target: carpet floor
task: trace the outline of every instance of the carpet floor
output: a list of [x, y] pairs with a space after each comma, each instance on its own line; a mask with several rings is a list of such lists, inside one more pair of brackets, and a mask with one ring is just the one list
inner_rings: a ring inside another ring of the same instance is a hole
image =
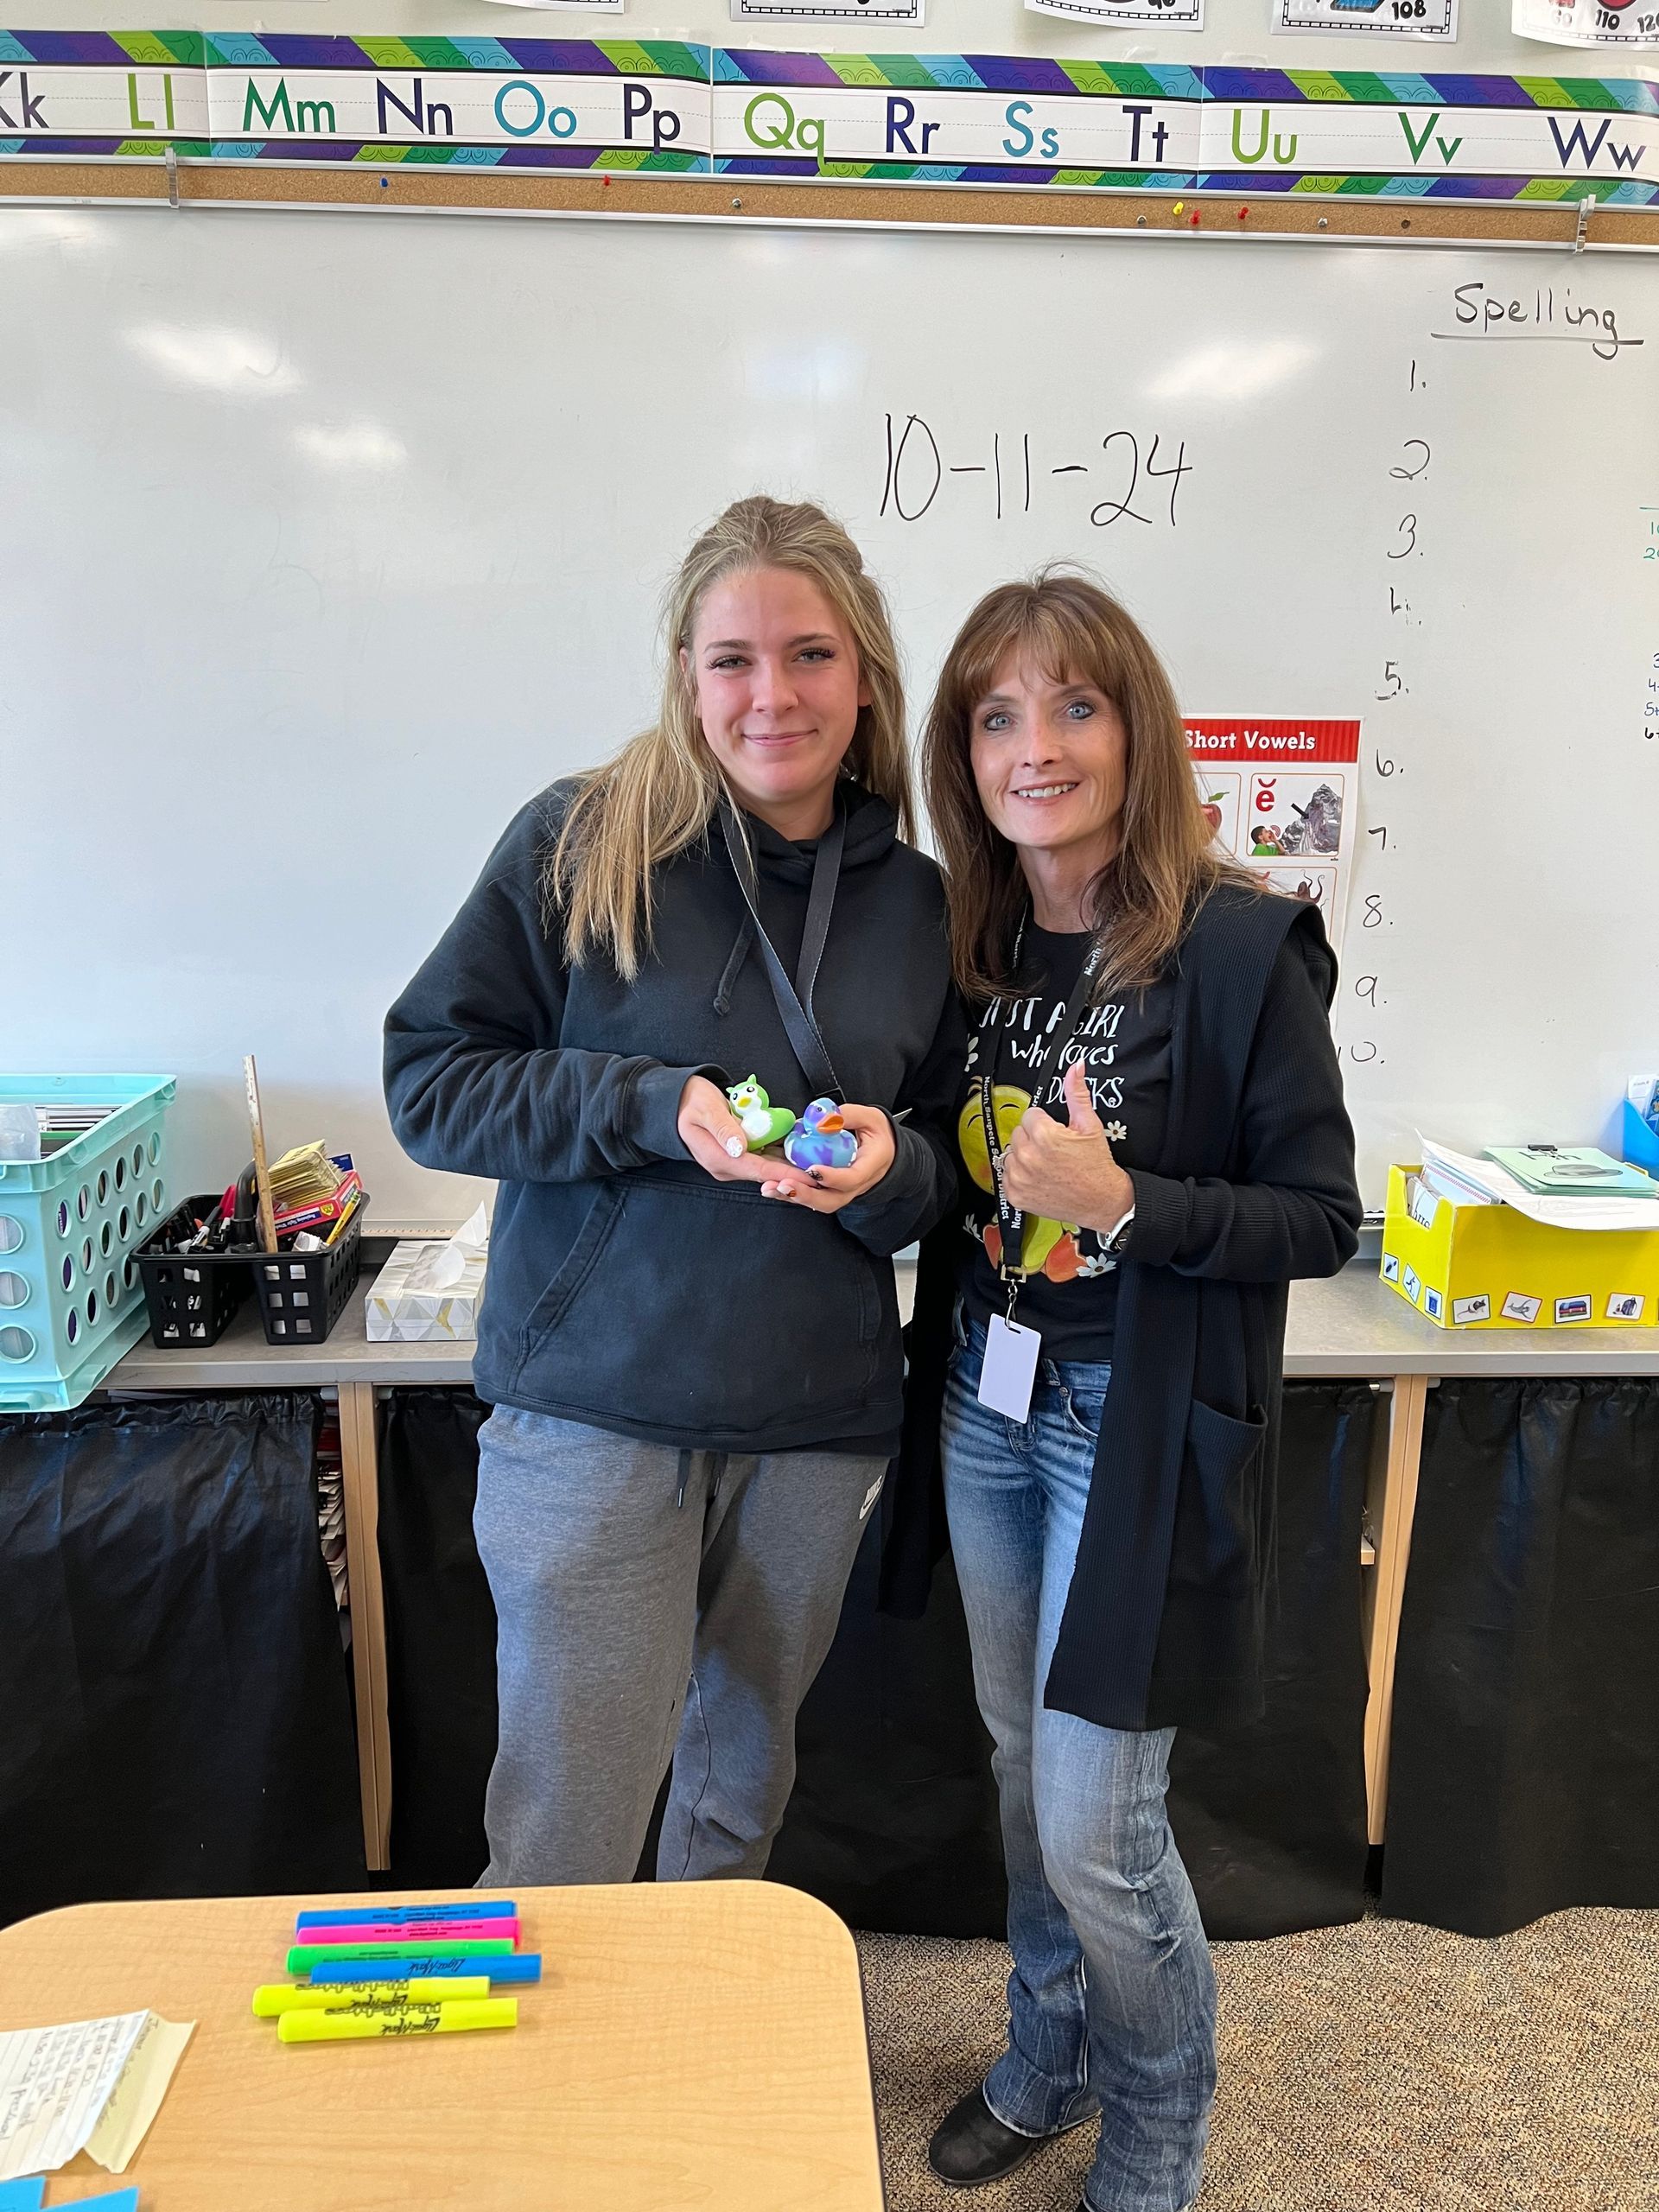
[[[1505, 1938], [1478, 1942], [1403, 1922], [1380, 1919], [1262, 1942], [1218, 1944], [1220, 2081], [1200, 2212], [1659, 2212], [1659, 1914], [1587, 1910], [1559, 1913]], [[1094, 2147], [1086, 2128], [1046, 2149], [1006, 2183], [965, 2196], [938, 2183], [925, 2164], [931, 2129], [964, 2089], [982, 2078], [1002, 2045], [1007, 1952], [996, 1942], [867, 1936], [860, 1937], [890, 2212], [1073, 2212]]]

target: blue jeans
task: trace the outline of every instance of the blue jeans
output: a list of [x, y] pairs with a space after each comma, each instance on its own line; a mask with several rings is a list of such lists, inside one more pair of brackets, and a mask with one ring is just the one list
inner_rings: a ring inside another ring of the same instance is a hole
[[1164, 1800], [1173, 1731], [1120, 1732], [1044, 1707], [1044, 1688], [1075, 1561], [1110, 1366], [1041, 1359], [1028, 1419], [1018, 1424], [977, 1402], [984, 1332], [960, 1323], [944, 1410], [943, 1444], [950, 1530], [971, 1638], [977, 1702], [993, 1738], [1009, 1893], [1009, 2045], [984, 2084], [988, 2105], [1007, 2126], [1042, 2136], [1101, 2114], [1101, 2143], [1084, 2190], [1089, 2212], [1184, 2212], [1198, 2193], [1216, 2075], [1214, 1974], [1195, 1898], [1168, 1825]]

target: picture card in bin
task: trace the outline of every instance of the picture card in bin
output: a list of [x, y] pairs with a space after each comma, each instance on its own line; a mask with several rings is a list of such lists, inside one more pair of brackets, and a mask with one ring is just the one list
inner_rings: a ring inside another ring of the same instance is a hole
[[448, 1242], [399, 1242], [365, 1296], [365, 1334], [370, 1342], [471, 1341], [475, 1339], [487, 1265], [489, 1223], [483, 1205]]

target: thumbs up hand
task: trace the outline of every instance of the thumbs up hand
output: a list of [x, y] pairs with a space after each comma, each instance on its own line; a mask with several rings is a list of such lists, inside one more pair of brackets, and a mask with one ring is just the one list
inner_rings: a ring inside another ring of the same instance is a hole
[[1083, 1062], [1079, 1059], [1072, 1061], [1066, 1070], [1063, 1081], [1063, 1091], [1068, 1112], [1068, 1126], [1071, 1131], [1090, 1135], [1103, 1135], [1103, 1128], [1093, 1104]]
[[1107, 1231], [1115, 1227], [1134, 1204], [1134, 1188], [1128, 1174], [1118, 1166], [1091, 1099], [1083, 1061], [1076, 1058], [1065, 1070], [1063, 1090], [1068, 1118], [1063, 1124], [1040, 1108], [1028, 1109], [1008, 1141], [1004, 1156], [1003, 1185], [1009, 1203], [1023, 1211], [1067, 1224]]

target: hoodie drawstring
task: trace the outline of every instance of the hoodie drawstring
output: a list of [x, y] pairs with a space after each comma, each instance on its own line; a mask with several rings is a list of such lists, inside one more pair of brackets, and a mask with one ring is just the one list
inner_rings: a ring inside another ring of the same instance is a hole
[[729, 1011], [733, 990], [738, 976], [754, 942], [754, 924], [753, 916], [747, 913], [720, 981], [713, 1003], [713, 1009], [717, 1015], [723, 1016]]

